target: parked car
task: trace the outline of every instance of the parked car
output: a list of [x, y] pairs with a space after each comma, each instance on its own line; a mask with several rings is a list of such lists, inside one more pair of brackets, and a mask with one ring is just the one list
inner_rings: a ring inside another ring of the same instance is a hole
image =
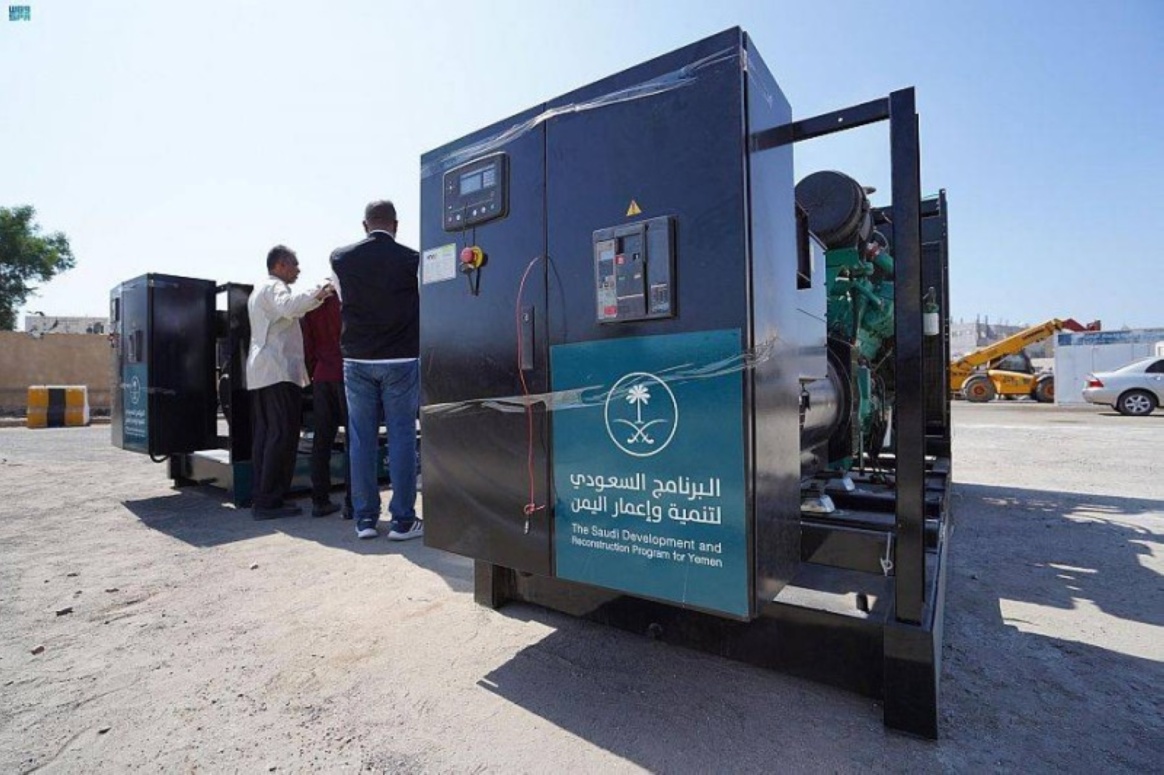
[[1111, 372], [1101, 372], [1089, 375], [1088, 382], [1082, 392], [1085, 400], [1091, 403], [1111, 406], [1122, 414], [1137, 416], [1147, 415], [1164, 402], [1164, 358], [1154, 356], [1137, 361]]

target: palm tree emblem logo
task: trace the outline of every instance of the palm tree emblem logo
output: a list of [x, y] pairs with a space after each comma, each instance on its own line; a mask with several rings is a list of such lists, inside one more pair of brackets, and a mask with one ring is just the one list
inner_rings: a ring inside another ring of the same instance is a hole
[[605, 418], [608, 435], [617, 447], [631, 456], [646, 457], [657, 454], [667, 447], [673, 438], [678, 424], [678, 408], [674, 395], [665, 382], [655, 375], [643, 372], [628, 374], [618, 380], [608, 393], [605, 405]]

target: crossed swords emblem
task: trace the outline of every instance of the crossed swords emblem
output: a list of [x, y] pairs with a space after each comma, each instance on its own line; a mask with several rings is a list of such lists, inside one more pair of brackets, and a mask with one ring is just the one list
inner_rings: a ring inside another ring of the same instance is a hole
[[636, 407], [636, 421], [616, 418], [612, 421], [629, 426], [634, 432], [627, 440], [628, 445], [641, 441], [649, 445], [655, 445], [655, 440], [647, 433], [648, 429], [654, 425], [667, 422], [665, 419], [657, 419], [644, 422], [642, 418], [642, 407], [650, 402], [650, 390], [644, 385], [640, 384], [631, 387], [625, 399]]

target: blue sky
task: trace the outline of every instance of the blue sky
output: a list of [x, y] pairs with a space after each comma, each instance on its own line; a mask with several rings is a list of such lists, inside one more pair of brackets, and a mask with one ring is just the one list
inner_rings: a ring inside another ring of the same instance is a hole
[[[421, 153], [537, 103], [733, 25], [747, 29], [800, 118], [871, 99], [905, 86], [916, 86], [922, 125], [924, 191], [948, 190], [951, 211], [952, 316], [988, 315], [992, 321], [1035, 322], [1051, 317], [1101, 318], [1107, 328], [1164, 326], [1157, 227], [1164, 219], [1164, 2], [829, 2], [507, 2], [389, 2], [370, 0], [235, 2], [16, 0], [31, 7], [31, 22], [11, 22], [0, 12], [0, 205], [32, 204], [44, 228], [69, 234], [79, 266], [43, 287], [27, 307], [51, 315], [104, 315], [111, 286], [148, 271], [248, 282], [261, 278], [266, 250], [281, 241], [298, 250], [306, 282], [324, 278], [329, 250], [359, 238], [363, 203], [386, 195], [398, 203], [402, 242], [417, 244], [419, 160]], [[797, 147], [797, 175], [834, 167], [888, 192], [888, 131], [878, 126]]]

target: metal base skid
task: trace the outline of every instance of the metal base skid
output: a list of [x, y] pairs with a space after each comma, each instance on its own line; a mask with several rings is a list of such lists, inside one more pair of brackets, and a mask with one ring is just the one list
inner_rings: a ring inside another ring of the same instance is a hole
[[[170, 477], [178, 487], [187, 486], [208, 485], [227, 490], [235, 507], [250, 507], [252, 488], [252, 468], [249, 460], [232, 462], [226, 449], [171, 456], [169, 466]], [[301, 453], [297, 456], [290, 494], [299, 495], [311, 492], [310, 467], [310, 454]], [[344, 473], [344, 454], [342, 450], [332, 452], [331, 467], [331, 481], [342, 485]]]

